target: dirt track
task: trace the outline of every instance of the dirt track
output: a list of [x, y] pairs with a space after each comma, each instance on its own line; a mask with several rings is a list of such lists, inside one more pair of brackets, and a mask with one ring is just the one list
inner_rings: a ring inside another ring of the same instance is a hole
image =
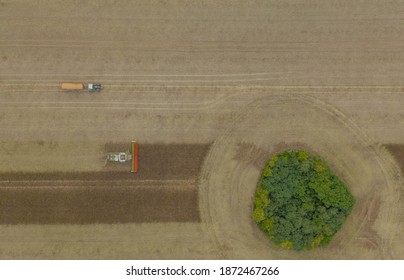
[[[151, 223], [116, 225], [24, 225], [0, 226], [0, 258], [139, 258], [312, 259], [404, 259], [403, 181], [399, 166], [383, 144], [402, 144], [404, 138], [402, 73], [404, 68], [401, 37], [404, 31], [400, 11], [404, 9], [403, 2], [358, 1], [253, 1], [247, 5], [245, 1], [195, 3], [175, 1], [163, 6], [159, 1], [128, 1], [121, 5], [109, 0], [77, 5], [71, 1], [52, 1], [38, 0], [25, 3], [18, 1], [0, 1], [0, 171], [5, 172], [100, 172], [104, 167], [105, 142], [125, 142], [134, 138], [141, 143], [212, 144], [198, 179], [198, 195], [201, 223]], [[255, 227], [248, 211], [264, 155], [275, 153], [278, 148], [295, 144], [309, 148], [325, 159], [348, 184], [358, 203], [342, 229], [329, 247], [299, 254], [274, 248]], [[106, 86], [101, 94], [63, 93], [57, 88], [61, 80], [98, 81]]]

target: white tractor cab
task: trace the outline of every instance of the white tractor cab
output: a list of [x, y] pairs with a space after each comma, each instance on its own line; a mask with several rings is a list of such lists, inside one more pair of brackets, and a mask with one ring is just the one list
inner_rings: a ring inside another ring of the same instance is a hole
[[89, 83], [87, 85], [87, 90], [91, 92], [98, 92], [102, 90], [102, 86], [101, 84]]
[[112, 162], [124, 162], [131, 161], [132, 159], [132, 155], [128, 150], [127, 152], [111, 153], [107, 155], [107, 161]]

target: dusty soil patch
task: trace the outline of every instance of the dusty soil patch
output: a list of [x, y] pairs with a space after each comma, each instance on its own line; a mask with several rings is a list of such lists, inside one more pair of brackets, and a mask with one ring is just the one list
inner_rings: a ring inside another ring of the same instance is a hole
[[108, 187], [63, 187], [59, 188], [42, 186], [33, 188], [28, 187], [0, 188], [0, 224], [82, 224], [105, 223], [111, 224], [122, 223], [167, 222], [194, 222], [200, 220], [198, 209], [197, 190], [191, 187], [183, 186], [174, 186]]
[[263, 165], [264, 166], [270, 155], [271, 154], [267, 151], [263, 149], [256, 147], [254, 144], [248, 143], [243, 142], [238, 144], [238, 148], [236, 153], [233, 159], [242, 162], [252, 162], [252, 163], [257, 169], [261, 169]]
[[402, 144], [387, 144], [385, 145], [384, 145], [390, 153], [395, 159], [398, 163], [402, 172], [404, 173], [404, 145]]

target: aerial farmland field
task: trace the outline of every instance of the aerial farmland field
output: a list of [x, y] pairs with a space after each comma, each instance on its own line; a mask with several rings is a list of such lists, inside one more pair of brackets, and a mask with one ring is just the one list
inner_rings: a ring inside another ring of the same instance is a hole
[[[322, 0], [302, 1], [107, 1], [0, 0], [0, 259], [404, 259], [404, 110], [403, 2]], [[271, 156], [288, 149], [303, 149], [320, 156], [347, 185], [357, 203], [329, 246], [302, 252], [277, 248], [262, 233], [252, 219], [253, 199], [263, 166]], [[106, 163], [106, 153], [126, 150], [135, 139], [139, 144], [138, 172], [133, 174], [129, 163]], [[104, 88], [99, 92], [60, 90], [60, 82], [100, 83]]]

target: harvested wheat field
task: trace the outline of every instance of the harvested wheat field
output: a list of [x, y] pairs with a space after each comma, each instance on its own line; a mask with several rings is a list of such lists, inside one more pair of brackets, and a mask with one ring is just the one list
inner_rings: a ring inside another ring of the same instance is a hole
[[[402, 164], [404, 139], [404, 105], [402, 34], [402, 2], [325, 0], [303, 1], [191, 1], [89, 1], [85, 3], [74, 1], [35, 0], [31, 1], [0, 0], [0, 258], [5, 259], [404, 259], [404, 192]], [[357, 201], [351, 213], [328, 247], [304, 252], [296, 252], [275, 247], [261, 232], [252, 219], [253, 198], [262, 169], [269, 158], [281, 150], [302, 148], [323, 158], [346, 184]], [[139, 170], [132, 175], [130, 163], [106, 163], [106, 153], [129, 150], [134, 139], [139, 143]], [[61, 91], [61, 82], [101, 83], [102, 92]]]

